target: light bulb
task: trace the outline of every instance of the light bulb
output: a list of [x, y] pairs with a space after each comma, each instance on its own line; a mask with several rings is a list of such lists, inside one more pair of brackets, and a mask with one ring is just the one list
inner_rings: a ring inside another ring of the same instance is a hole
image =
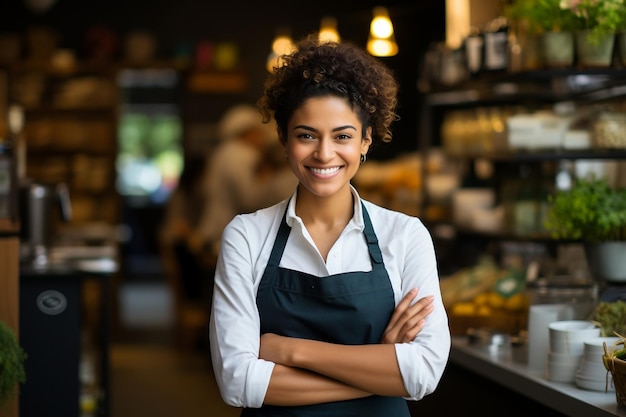
[[333, 17], [324, 17], [321, 22], [321, 26], [319, 34], [319, 40], [323, 42], [340, 42], [340, 37], [337, 30], [337, 20]]
[[284, 54], [289, 53], [292, 47], [293, 47], [293, 43], [290, 37], [285, 35], [278, 35], [274, 40], [272, 46], [272, 50], [275, 54], [280, 55]]
[[384, 7], [376, 7], [374, 10], [374, 17], [372, 21], [370, 26], [370, 30], [372, 35], [378, 38], [388, 38], [393, 35], [393, 26], [389, 17], [387, 11]]
[[386, 8], [382, 7], [376, 7], [373, 12], [374, 16], [370, 25], [370, 33], [367, 44], [367, 49], [370, 54], [374, 56], [386, 57], [396, 55], [399, 49], [395, 39], [393, 27]]

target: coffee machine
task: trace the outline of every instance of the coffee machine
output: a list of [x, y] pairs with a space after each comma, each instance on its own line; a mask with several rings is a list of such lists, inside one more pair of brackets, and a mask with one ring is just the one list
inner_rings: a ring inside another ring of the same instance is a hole
[[19, 198], [20, 224], [20, 236], [21, 240], [20, 249], [20, 262], [29, 263], [35, 267], [44, 267], [48, 265], [48, 251], [54, 237], [56, 227], [60, 221], [67, 222], [71, 220], [72, 213], [68, 187], [64, 183], [48, 184], [25, 180], [20, 185]]

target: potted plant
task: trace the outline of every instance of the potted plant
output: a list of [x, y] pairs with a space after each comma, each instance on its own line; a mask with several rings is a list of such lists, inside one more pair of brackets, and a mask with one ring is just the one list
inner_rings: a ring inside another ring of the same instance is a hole
[[564, 191], [560, 191], [548, 197], [550, 206], [545, 224], [547, 229], [555, 239], [568, 239], [579, 240], [584, 243], [590, 270], [594, 277], [608, 281], [626, 281], [626, 188], [611, 187], [606, 178], [599, 178], [590, 176], [577, 180], [571, 189]]
[[535, 33], [554, 32], [565, 32], [573, 30], [578, 22], [576, 17], [569, 9], [561, 7], [561, 0], [515, 0], [507, 7], [507, 14], [510, 19], [526, 22], [530, 31]]
[[8, 400], [14, 396], [17, 384], [25, 382], [25, 376], [24, 363], [26, 355], [22, 349], [13, 330], [0, 320], [0, 407], [4, 406]]
[[626, 22], [626, 5], [624, 0], [562, 0], [562, 5], [572, 12], [577, 18], [577, 33], [576, 44], [581, 64], [589, 66], [607, 66], [611, 64], [612, 55], [616, 34], [625, 28]]
[[602, 40], [605, 35], [613, 35], [617, 32], [623, 29], [626, 22], [626, 3], [622, 0], [561, 0], [561, 5], [575, 15], [577, 20], [576, 29], [588, 31], [587, 36], [592, 43], [596, 44]]
[[541, 42], [542, 56], [545, 65], [549, 67], [563, 67], [572, 66], [574, 59], [574, 32], [578, 19], [569, 9], [561, 7], [561, 0], [516, 0], [507, 7], [507, 15], [513, 22], [517, 22], [525, 27], [531, 35], [539, 36]]

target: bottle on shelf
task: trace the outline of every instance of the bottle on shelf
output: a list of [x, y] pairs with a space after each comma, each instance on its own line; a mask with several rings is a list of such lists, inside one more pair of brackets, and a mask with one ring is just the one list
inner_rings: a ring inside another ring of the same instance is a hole
[[485, 26], [484, 35], [484, 60], [483, 64], [484, 70], [488, 72], [505, 71], [508, 69], [509, 58], [508, 35], [508, 22], [505, 17], [499, 16], [491, 21]]
[[465, 39], [464, 44], [467, 68], [470, 76], [475, 77], [479, 75], [483, 65], [484, 41], [483, 35], [477, 27], [471, 27], [469, 34]]

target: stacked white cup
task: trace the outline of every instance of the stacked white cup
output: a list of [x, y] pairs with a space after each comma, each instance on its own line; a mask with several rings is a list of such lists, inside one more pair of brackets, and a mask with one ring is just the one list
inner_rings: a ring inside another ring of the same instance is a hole
[[585, 320], [566, 320], [562, 321], [557, 321], [549, 324], [549, 343], [550, 349], [548, 353], [547, 364], [548, 379], [555, 382], [575, 382], [576, 373], [583, 357], [584, 349], [584, 341], [594, 338], [600, 337], [601, 330], [594, 322]]
[[570, 305], [562, 304], [538, 304], [536, 305], [531, 305], [529, 310], [528, 329], [528, 365], [529, 369], [537, 371], [545, 372], [547, 365], [547, 354], [549, 350], [549, 324], [557, 321], [573, 319], [573, 310]]
[[599, 337], [590, 339], [584, 341], [584, 352], [578, 369], [575, 376], [576, 385], [584, 389], [596, 391], [615, 391], [611, 373], [607, 371], [603, 363], [604, 347], [604, 343], [611, 349], [620, 338], [618, 337]]

